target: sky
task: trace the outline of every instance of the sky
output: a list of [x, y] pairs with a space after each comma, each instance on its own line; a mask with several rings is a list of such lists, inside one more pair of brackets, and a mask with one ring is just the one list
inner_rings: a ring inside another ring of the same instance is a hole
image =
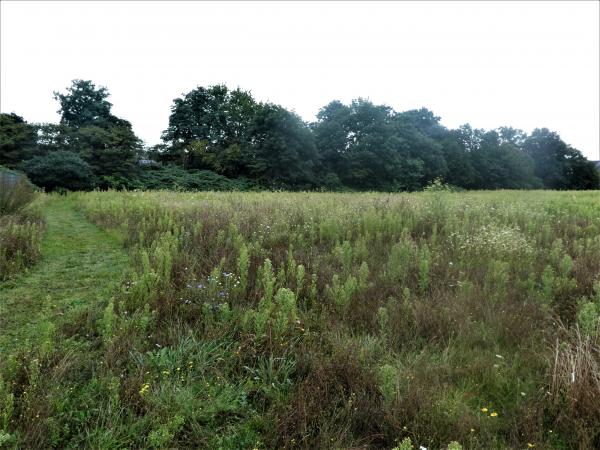
[[565, 142], [582, 151], [589, 159], [600, 159], [600, 60], [600, 1], [469, 2], [179, 2], [5, 1], [0, 2], [0, 112], [15, 112], [30, 122], [59, 122], [53, 91], [64, 91], [74, 79], [88, 79], [109, 89], [114, 114], [130, 121], [137, 135], [150, 145], [159, 143], [161, 132], [167, 127], [172, 100], [197, 87], [221, 83], [251, 91], [256, 100], [274, 102], [298, 113], [305, 121], [313, 121], [319, 109], [336, 98], [346, 103], [360, 96], [401, 111], [426, 107], [442, 118], [440, 123], [452, 129], [466, 123], [485, 130], [509, 125], [529, 132], [543, 126], [559, 133]]

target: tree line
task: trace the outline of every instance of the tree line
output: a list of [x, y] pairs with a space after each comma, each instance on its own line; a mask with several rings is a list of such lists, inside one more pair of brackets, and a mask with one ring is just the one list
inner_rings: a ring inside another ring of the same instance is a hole
[[531, 134], [509, 127], [487, 130], [473, 128], [467, 124], [455, 129], [449, 129], [440, 124], [440, 118], [426, 108], [399, 112], [386, 105], [377, 105], [361, 97], [347, 104], [335, 100], [320, 109], [315, 122], [307, 124], [295, 113], [275, 104], [256, 101], [249, 92], [220, 85], [198, 87], [174, 100], [167, 129], [163, 132], [161, 144], [146, 148], [133, 131], [131, 123], [112, 114], [108, 90], [87, 80], [74, 80], [64, 93], [55, 92], [61, 118], [59, 123], [30, 124], [16, 114], [0, 114], [0, 165], [21, 170], [36, 184], [48, 190], [65, 189], [76, 190], [116, 188], [135, 189], [247, 189], [416, 191], [437, 180], [462, 189], [600, 189], [600, 175], [594, 164], [586, 159], [580, 151], [566, 144], [558, 134], [545, 128], [535, 129]]

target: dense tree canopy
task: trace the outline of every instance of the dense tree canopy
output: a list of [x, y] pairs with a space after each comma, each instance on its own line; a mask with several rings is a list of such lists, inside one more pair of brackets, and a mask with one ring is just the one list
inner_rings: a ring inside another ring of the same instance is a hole
[[558, 134], [547, 129], [543, 128], [534, 130], [531, 135], [524, 139], [523, 148], [533, 161], [536, 175], [543, 181], [545, 187], [552, 189], [586, 189], [598, 187], [598, 173], [592, 163], [586, 160], [580, 152], [563, 142]]
[[93, 174], [88, 164], [76, 154], [72, 152], [59, 150], [42, 156], [36, 156], [21, 163], [18, 167], [25, 172], [34, 183], [48, 191], [52, 191], [58, 189], [81, 190], [90, 189], [93, 185]]
[[419, 190], [437, 180], [465, 189], [600, 189], [600, 176], [593, 163], [563, 141], [558, 134], [541, 127], [530, 134], [506, 126], [495, 130], [476, 129], [467, 124], [455, 129], [444, 128], [437, 116], [427, 108], [398, 112], [385, 105], [377, 105], [364, 98], [355, 99], [348, 104], [335, 100], [321, 108], [314, 123], [305, 123], [299, 116], [279, 105], [257, 102], [249, 92], [220, 85], [196, 88], [174, 100], [167, 129], [163, 133], [163, 143], [144, 149], [128, 121], [112, 115], [108, 90], [87, 80], [74, 80], [64, 93], [53, 93], [60, 104], [60, 124], [30, 124], [14, 113], [0, 115], [0, 165], [23, 168], [42, 186], [52, 189], [61, 186], [60, 170], [65, 171], [62, 187], [73, 189], [100, 187], [128, 188], [243, 189], [249, 188], [408, 191]]
[[175, 99], [169, 120], [169, 127], [163, 132], [163, 139], [168, 145], [163, 155], [163, 160], [177, 162], [187, 168], [202, 168], [209, 169], [228, 176], [237, 176], [242, 167], [240, 151], [254, 119], [258, 106], [250, 94], [239, 89], [231, 91], [224, 85], [217, 85], [206, 88], [199, 87], [186, 94], [183, 98]]
[[115, 126], [120, 126], [131, 127], [130, 123], [114, 116], [110, 112], [112, 105], [107, 99], [109, 95], [107, 88], [103, 87], [96, 87], [90, 80], [73, 80], [72, 86], [67, 88], [66, 93], [54, 92], [55, 99], [59, 101], [60, 105], [58, 112], [61, 116], [60, 123], [76, 129], [81, 127], [93, 125], [108, 128]]
[[243, 158], [249, 175], [266, 186], [286, 188], [310, 188], [315, 186], [314, 167], [317, 155], [314, 138], [310, 130], [298, 116], [278, 106], [270, 105], [261, 105], [256, 115], [248, 134], [248, 138], [243, 145]]
[[36, 143], [36, 128], [28, 123], [21, 117], [13, 113], [9, 114], [0, 114], [0, 164], [13, 169], [21, 160], [34, 156]]
[[137, 161], [142, 151], [142, 144], [133, 131], [130, 123], [111, 114], [111, 103], [107, 101], [109, 94], [105, 87], [96, 87], [91, 81], [74, 80], [71, 87], [67, 88], [66, 93], [55, 92], [55, 97], [60, 103], [61, 120], [59, 125], [45, 124], [39, 127], [38, 138], [39, 146], [46, 152], [61, 150], [72, 152], [85, 161], [90, 168], [94, 177], [92, 185], [105, 188], [137, 175], [138, 171]]

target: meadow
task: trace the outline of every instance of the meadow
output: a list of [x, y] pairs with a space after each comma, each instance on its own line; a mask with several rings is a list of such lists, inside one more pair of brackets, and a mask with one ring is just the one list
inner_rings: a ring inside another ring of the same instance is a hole
[[[46, 248], [59, 252], [73, 271], [44, 273], [44, 280], [54, 280], [54, 290], [47, 293], [43, 283], [29, 281], [50, 262], [46, 255], [31, 269], [0, 284], [0, 300], [13, 302], [3, 309], [0, 334], [10, 334], [0, 351], [0, 447], [21, 448], [393, 449], [528, 449], [592, 449], [600, 446], [600, 192], [513, 191], [427, 192], [400, 194], [366, 193], [207, 193], [98, 191], [44, 196], [42, 207], [51, 223], [45, 235]], [[39, 293], [27, 305], [19, 305], [17, 291], [23, 285]], [[79, 283], [80, 291], [62, 298], [63, 284]], [[36, 327], [25, 328], [26, 318], [37, 310]], [[89, 244], [69, 244], [78, 235]], [[92, 262], [99, 264], [93, 271], [81, 272]], [[69, 234], [68, 223], [80, 226]]]

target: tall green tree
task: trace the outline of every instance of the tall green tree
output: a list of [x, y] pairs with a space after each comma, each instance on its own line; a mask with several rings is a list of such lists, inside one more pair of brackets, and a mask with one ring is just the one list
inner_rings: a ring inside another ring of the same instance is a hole
[[461, 144], [458, 130], [449, 130], [447, 135], [439, 141], [447, 168], [446, 175], [444, 179], [447, 183], [464, 188], [468, 188], [474, 185], [475, 182], [476, 172], [472, 164], [470, 152]]
[[307, 125], [295, 114], [280, 106], [268, 104], [262, 104], [258, 110], [248, 134], [248, 138], [243, 149], [243, 157], [250, 176], [258, 180], [261, 184], [274, 188], [308, 189], [315, 186], [315, 178], [314, 167], [317, 156], [316, 148], [313, 135]]
[[448, 132], [439, 122], [440, 118], [436, 116], [430, 111], [422, 107], [420, 110], [413, 110], [402, 113], [398, 113], [394, 116], [397, 128], [397, 135], [403, 138], [407, 143], [409, 149], [408, 153], [411, 158], [420, 159], [423, 163], [423, 172], [420, 181], [421, 187], [438, 178], [446, 178], [448, 171], [447, 163], [444, 157], [442, 141], [446, 137]]
[[206, 87], [198, 87], [174, 101], [169, 119], [169, 126], [163, 133], [163, 139], [168, 145], [167, 150], [162, 153], [163, 160], [177, 162], [189, 168], [210, 169], [224, 175], [234, 177], [245, 173], [242, 163], [241, 151], [258, 110], [258, 105], [249, 93], [240, 89], [229, 90], [224, 84]]
[[96, 87], [90, 80], [74, 80], [65, 93], [55, 92], [55, 97], [60, 103], [61, 124], [57, 127], [47, 127], [47, 139], [50, 145], [57, 140], [67, 150], [78, 154], [91, 168], [99, 187], [109, 187], [116, 181], [120, 186], [125, 178], [135, 178], [138, 172], [137, 160], [142, 150], [142, 143], [133, 131], [130, 122], [112, 115], [111, 110], [112, 104], [107, 100], [109, 93], [106, 87]]
[[567, 174], [568, 182], [567, 189], [578, 190], [600, 189], [600, 172], [596, 167], [594, 163], [588, 160], [580, 154], [577, 154], [568, 160], [567, 167]]
[[536, 175], [543, 181], [545, 188], [556, 189], [585, 189], [598, 188], [597, 173], [594, 169], [593, 164], [584, 157], [579, 150], [573, 148], [565, 143], [558, 134], [547, 129], [543, 128], [534, 130], [530, 136], [523, 142], [524, 151], [534, 160]]
[[438, 127], [437, 118], [425, 110], [406, 113], [396, 113], [388, 106], [374, 104], [368, 100], [359, 98], [346, 105], [336, 101], [329, 104], [320, 110], [313, 128], [320, 156], [325, 164], [325, 171], [329, 178], [333, 174], [345, 185], [362, 190], [413, 190], [418, 189], [437, 176], [444, 175], [447, 169], [439, 143], [424, 130], [430, 130], [433, 135], [437, 135], [433, 128]]
[[495, 130], [491, 130], [478, 135], [478, 147], [471, 151], [471, 163], [477, 174], [473, 187], [480, 189], [521, 189], [538, 188], [542, 186], [541, 182], [536, 176], [532, 159], [516, 145], [513, 140], [508, 140], [501, 138], [501, 133]]
[[92, 125], [105, 127], [109, 127], [116, 124], [113, 122], [120, 122], [110, 113], [112, 105], [107, 99], [109, 95], [107, 88], [102, 86], [96, 87], [92, 81], [76, 79], [72, 81], [72, 85], [66, 89], [66, 93], [54, 92], [54, 97], [60, 104], [60, 108], [57, 112], [61, 115], [61, 124], [74, 128]]

